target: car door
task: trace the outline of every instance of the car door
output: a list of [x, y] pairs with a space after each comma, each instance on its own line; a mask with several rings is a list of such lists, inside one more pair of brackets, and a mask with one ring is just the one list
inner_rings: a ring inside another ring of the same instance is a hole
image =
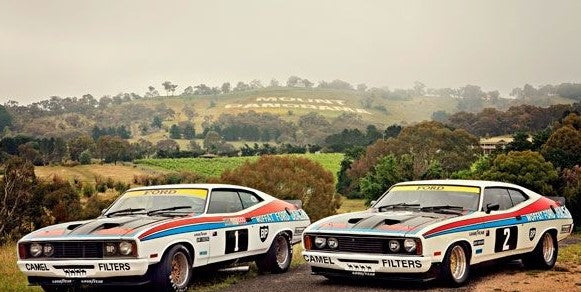
[[246, 218], [243, 211], [258, 202], [253, 202], [246, 196], [241, 196], [246, 199], [243, 201], [240, 194], [246, 192], [238, 189], [215, 189], [211, 191], [207, 212], [208, 216], [223, 217], [224, 228], [219, 228], [211, 231], [212, 235], [210, 238], [210, 262], [217, 262], [242, 257], [251, 254], [255, 246], [252, 242], [256, 227], [248, 223], [250, 218]]
[[[537, 231], [535, 227], [535, 223], [526, 223], [522, 222], [519, 225], [519, 235], [517, 249], [530, 249], [534, 248], [534, 240], [537, 235]], [[529, 198], [525, 193], [517, 189], [509, 188], [508, 191], [512, 202], [514, 206], [512, 210], [517, 211], [521, 209], [522, 207], [527, 205]], [[526, 221], [520, 216], [515, 216], [518, 221]], [[519, 217], [522, 219], [518, 220]]]
[[488, 219], [485, 224], [489, 227], [486, 232], [489, 236], [488, 244], [485, 244], [483, 255], [488, 259], [502, 257], [506, 255], [505, 253], [516, 250], [518, 248], [519, 237], [521, 237], [522, 224], [518, 221], [524, 221], [521, 216], [512, 216], [514, 206], [507, 188], [499, 187], [488, 187], [484, 189], [483, 207], [482, 211], [486, 212], [488, 207], [498, 204], [498, 210], [489, 212], [485, 215]]

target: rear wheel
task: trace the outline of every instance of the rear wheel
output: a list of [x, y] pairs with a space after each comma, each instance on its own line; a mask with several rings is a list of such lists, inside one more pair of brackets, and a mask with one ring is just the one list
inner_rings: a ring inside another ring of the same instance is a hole
[[258, 270], [262, 273], [268, 272], [273, 273], [281, 273], [285, 272], [289, 269], [292, 258], [292, 248], [289, 237], [282, 233], [277, 235], [274, 239], [272, 244], [267, 253], [261, 256], [256, 260], [256, 264], [258, 268]]
[[460, 286], [464, 284], [467, 280], [469, 276], [470, 269], [470, 265], [469, 256], [464, 246], [460, 244], [456, 243], [449, 248], [443, 260], [441, 269], [440, 274], [440, 278], [445, 281], [454, 286]]
[[545, 232], [539, 241], [539, 242], [533, 251], [524, 258], [523, 259], [523, 264], [527, 267], [539, 269], [549, 269], [553, 268], [556, 262], [558, 254], [558, 244], [556, 239], [554, 235], [548, 232]]
[[158, 264], [152, 276], [152, 281], [155, 291], [185, 291], [187, 288], [192, 275], [192, 260], [189, 251], [182, 245], [178, 244], [169, 249]]

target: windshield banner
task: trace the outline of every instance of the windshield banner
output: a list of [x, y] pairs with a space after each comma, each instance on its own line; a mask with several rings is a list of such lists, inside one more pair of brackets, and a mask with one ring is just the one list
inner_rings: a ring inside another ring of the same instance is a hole
[[432, 191], [436, 192], [440, 191], [451, 192], [462, 192], [480, 194], [480, 187], [460, 186], [438, 185], [403, 185], [401, 186], [396, 186], [391, 189], [391, 191], [421, 191], [423, 192], [428, 191]]
[[130, 191], [125, 194], [125, 196], [140, 196], [144, 195], [151, 196], [159, 196], [176, 195], [180, 195], [193, 196], [198, 197], [204, 199], [207, 197], [208, 191], [205, 189], [151, 189], [149, 190], [142, 190]]

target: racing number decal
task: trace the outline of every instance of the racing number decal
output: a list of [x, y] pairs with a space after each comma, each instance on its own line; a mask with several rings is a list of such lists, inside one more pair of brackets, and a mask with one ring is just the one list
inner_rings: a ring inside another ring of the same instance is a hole
[[239, 229], [237, 230], [232, 230], [226, 231], [226, 239], [225, 254], [228, 254], [237, 252], [248, 251], [248, 229]]
[[518, 226], [512, 226], [510, 227], [505, 227], [496, 229], [495, 248], [495, 252], [499, 252], [516, 249], [517, 244], [518, 240]]

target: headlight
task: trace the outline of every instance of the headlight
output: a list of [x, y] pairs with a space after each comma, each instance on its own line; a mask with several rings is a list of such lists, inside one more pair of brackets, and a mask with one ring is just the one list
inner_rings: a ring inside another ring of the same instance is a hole
[[326, 244], [326, 238], [322, 237], [316, 237], [315, 240], [315, 246], [320, 249], [324, 248]]
[[117, 245], [114, 243], [105, 243], [105, 255], [110, 256], [115, 256], [113, 255], [117, 254]]
[[339, 244], [337, 239], [335, 238], [329, 238], [327, 241], [327, 243], [328, 247], [332, 249], [336, 249], [338, 248], [338, 244]]
[[32, 245], [31, 243], [29, 250], [32, 257], [38, 257], [42, 254], [43, 250], [43, 248], [41, 244], [37, 243], [33, 243]]
[[54, 246], [51, 244], [48, 243], [43, 246], [43, 252], [44, 256], [49, 257], [51, 257], [54, 253]]
[[133, 250], [133, 247], [132, 243], [126, 241], [122, 241], [119, 245], [119, 251], [121, 255], [125, 255], [126, 256], [131, 254]]
[[398, 252], [400, 248], [400, 244], [399, 241], [395, 240], [390, 240], [388, 244], [389, 246], [389, 250], [392, 252]]
[[415, 251], [417, 246], [416, 245], [416, 241], [408, 238], [404, 240], [404, 245], [403, 243], [404, 248], [407, 252], [411, 252]]

